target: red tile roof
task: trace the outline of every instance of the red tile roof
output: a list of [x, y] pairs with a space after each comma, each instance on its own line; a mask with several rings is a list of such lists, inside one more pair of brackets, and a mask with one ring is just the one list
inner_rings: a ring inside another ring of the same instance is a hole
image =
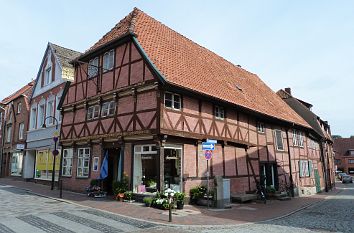
[[298, 124], [306, 127], [310, 127], [307, 123], [264, 83], [258, 76], [235, 65], [207, 49], [201, 46], [159, 22], [135, 7], [134, 10], [117, 24], [85, 53], [85, 55], [129, 33], [135, 34], [140, 45], [159, 71], [166, 79], [167, 82], [174, 85], [208, 95], [227, 102], [241, 106], [254, 111], [286, 121]]
[[345, 156], [348, 150], [354, 150], [354, 137], [349, 137], [351, 138], [338, 138], [334, 139], [333, 148], [335, 152], [335, 157], [338, 158], [342, 156]]
[[31, 81], [31, 82], [24, 86], [20, 89], [14, 93], [7, 97], [2, 100], [1, 103], [6, 105], [7, 104], [12, 101], [19, 97], [19, 96], [24, 95], [30, 98], [33, 90], [33, 86], [35, 82], [36, 81]]

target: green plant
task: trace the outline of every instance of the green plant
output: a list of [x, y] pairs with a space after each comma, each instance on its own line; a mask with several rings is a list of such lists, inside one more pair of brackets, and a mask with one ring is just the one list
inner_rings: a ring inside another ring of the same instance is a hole
[[126, 191], [124, 194], [124, 198], [130, 201], [131, 200], [133, 196], [133, 192], [129, 191]]
[[99, 182], [99, 180], [97, 179], [92, 179], [90, 182], [90, 186], [98, 186]]
[[156, 187], [157, 184], [155, 180], [153, 179], [148, 179], [145, 181], [146, 187]]
[[125, 193], [128, 189], [128, 176], [124, 175], [123, 176], [123, 177], [121, 181], [114, 181], [112, 184], [112, 186], [113, 192], [115, 196], [120, 193]]
[[269, 193], [275, 193], [276, 191], [274, 187], [272, 186], [267, 186], [266, 188], [266, 192]]
[[207, 188], [206, 187], [201, 185], [202, 186], [193, 187], [195, 188], [190, 189], [190, 193], [191, 199], [195, 201], [196, 200], [204, 197], [207, 192]]
[[152, 202], [153, 202], [153, 198], [151, 197], [144, 197], [143, 202], [144, 202], [146, 206], [151, 206]]
[[177, 201], [184, 202], [185, 197], [185, 193], [181, 192], [176, 192], [174, 196], [174, 197], [176, 200]]

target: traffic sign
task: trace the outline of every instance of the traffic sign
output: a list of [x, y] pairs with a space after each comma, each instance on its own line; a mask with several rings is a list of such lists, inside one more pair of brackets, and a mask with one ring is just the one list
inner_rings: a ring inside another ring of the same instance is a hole
[[211, 143], [205, 142], [203, 142], [202, 145], [202, 150], [214, 150], [215, 149], [215, 145]]
[[217, 144], [217, 140], [211, 139], [207, 139], [206, 142], [208, 143]]
[[209, 160], [212, 158], [212, 150], [206, 150], [205, 153], [205, 157], [208, 161]]

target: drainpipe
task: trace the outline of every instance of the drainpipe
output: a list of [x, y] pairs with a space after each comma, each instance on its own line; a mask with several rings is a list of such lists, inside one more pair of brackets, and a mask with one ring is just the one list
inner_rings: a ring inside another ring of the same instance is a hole
[[[6, 123], [5, 119], [5, 115], [2, 117], [4, 117], [4, 121], [2, 126], [1, 127], [1, 141], [0, 148], [1, 146], [0, 157], [0, 177], [2, 177], [3, 171], [3, 155], [4, 147], [5, 127]], [[0, 109], [4, 111], [6, 110], [4, 108], [0, 106]]]
[[290, 151], [289, 138], [288, 133], [288, 129], [286, 129], [286, 135], [287, 143], [288, 151], [289, 165], [289, 169], [290, 173], [289, 177], [290, 181], [290, 186], [291, 196], [294, 197], [294, 185], [293, 183], [292, 168], [291, 158]]
[[323, 171], [325, 182], [325, 192], [328, 192], [328, 183], [327, 178], [328, 180], [327, 171], [327, 166], [326, 161], [324, 156], [324, 152], [323, 143], [322, 141], [319, 143], [320, 147], [321, 155], [321, 159], [323, 162]]

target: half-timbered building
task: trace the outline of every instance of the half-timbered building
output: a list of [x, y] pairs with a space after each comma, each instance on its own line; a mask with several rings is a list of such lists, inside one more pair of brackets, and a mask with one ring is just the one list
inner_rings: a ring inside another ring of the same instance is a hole
[[[49, 42], [47, 46], [39, 68], [30, 102], [29, 127], [27, 135], [27, 148], [24, 166], [24, 178], [28, 179], [47, 180], [51, 180], [53, 171], [53, 152], [55, 145], [53, 138], [59, 136], [62, 117], [60, 112], [56, 109], [63, 95], [64, 88], [67, 82], [73, 81], [74, 73], [73, 66], [68, 62], [80, 55], [80, 53], [57, 45]], [[60, 153], [55, 162], [55, 180], [57, 180], [59, 175]]]
[[29, 103], [33, 88], [34, 82], [32, 81], [11, 95], [1, 101], [2, 111], [0, 112], [1, 126], [3, 134], [2, 136], [1, 151], [1, 176], [8, 176], [23, 177], [23, 164], [26, 146], [26, 132], [28, 128]]
[[256, 75], [232, 63], [174, 31], [136, 8], [123, 19], [96, 43], [78, 58], [73, 61], [75, 68], [75, 79], [65, 91], [65, 98], [60, 106], [63, 113], [61, 133], [61, 141], [64, 155], [62, 166], [64, 188], [81, 191], [91, 180], [99, 177], [101, 164], [105, 154], [108, 154], [109, 173], [103, 185], [109, 192], [112, 181], [121, 179], [124, 174], [128, 176], [131, 190], [137, 193], [151, 192], [169, 187], [178, 190], [188, 192], [191, 187], [201, 184], [206, 184], [207, 163], [201, 145], [206, 139], [218, 140], [210, 163], [210, 177], [220, 176], [230, 179], [231, 193], [242, 193], [256, 189], [256, 182], [264, 174], [266, 185], [279, 189], [285, 185], [291, 186], [296, 193], [301, 185], [314, 185], [311, 176], [311, 169], [314, 164], [321, 167], [321, 161], [309, 154], [307, 148], [311, 142], [308, 137], [312, 127], [292, 109]]

